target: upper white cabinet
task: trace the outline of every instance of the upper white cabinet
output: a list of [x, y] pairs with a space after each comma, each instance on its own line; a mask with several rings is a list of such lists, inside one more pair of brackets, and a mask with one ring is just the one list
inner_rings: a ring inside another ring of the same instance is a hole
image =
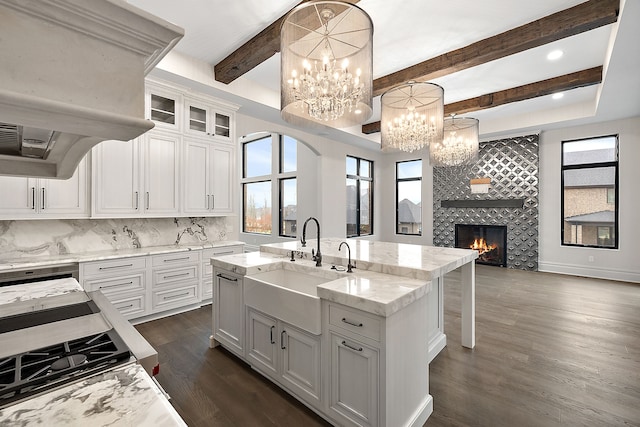
[[75, 218], [84, 218], [89, 216], [88, 201], [88, 162], [86, 158], [80, 162], [76, 171], [72, 177], [66, 180], [60, 180], [36, 178], [12, 177], [0, 177], [0, 219]]
[[132, 141], [106, 141], [96, 146], [93, 152], [93, 171], [94, 169], [92, 217], [123, 217], [140, 216], [151, 217], [178, 216], [180, 212], [180, 157], [182, 146], [181, 136], [175, 133], [153, 130]]
[[185, 134], [209, 138], [214, 137], [218, 140], [228, 142], [232, 141], [233, 135], [233, 130], [232, 125], [234, 117], [233, 109], [228, 109], [225, 105], [212, 100], [200, 99], [185, 97], [184, 102], [185, 107], [184, 112], [185, 121], [184, 128]]
[[182, 94], [177, 90], [162, 84], [147, 81], [145, 93], [145, 118], [154, 122], [157, 129], [163, 129], [177, 131], [181, 131], [183, 105]]
[[233, 213], [232, 186], [234, 182], [233, 178], [235, 171], [235, 147], [231, 145], [205, 141], [200, 139], [185, 137], [184, 142], [184, 164], [183, 213], [189, 215], [221, 215]]

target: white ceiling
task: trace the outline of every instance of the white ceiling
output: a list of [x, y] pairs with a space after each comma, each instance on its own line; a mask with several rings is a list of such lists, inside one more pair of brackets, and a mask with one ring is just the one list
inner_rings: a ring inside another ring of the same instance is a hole
[[[621, 13], [617, 23], [433, 80], [445, 88], [445, 104], [602, 65], [606, 68], [603, 84], [568, 91], [560, 101], [546, 96], [471, 113], [465, 115], [480, 119], [480, 130], [483, 137], [532, 130], [540, 130], [586, 122], [640, 116], [640, 48], [637, 41], [640, 37], [640, 0], [620, 0]], [[526, 2], [509, 0], [459, 0], [454, 3], [431, 0], [361, 0], [357, 5], [369, 14], [374, 24], [374, 79], [415, 64], [579, 4], [582, 0], [539, 0]], [[184, 28], [186, 34], [174, 49], [180, 53], [214, 65], [231, 53], [297, 4], [296, 0], [187, 0], [179, 2], [171, 0], [129, 0], [132, 4]], [[279, 100], [279, 53], [240, 78], [264, 87]], [[556, 61], [547, 61], [546, 54], [555, 49], [564, 50], [564, 56]], [[379, 134], [363, 135], [356, 128], [346, 130], [370, 141], [379, 141]], [[379, 99], [374, 99], [374, 116], [369, 121], [379, 120]], [[248, 103], [242, 107], [253, 114], [260, 114], [260, 108]]]

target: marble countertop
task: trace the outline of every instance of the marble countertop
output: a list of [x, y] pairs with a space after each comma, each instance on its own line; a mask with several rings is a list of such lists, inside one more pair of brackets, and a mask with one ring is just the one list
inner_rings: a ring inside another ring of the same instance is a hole
[[130, 363], [58, 388], [0, 410], [0, 426], [31, 425], [52, 426], [56, 425], [77, 426], [110, 426], [117, 425], [158, 427], [169, 426], [187, 426], [149, 375], [138, 364]]
[[244, 245], [244, 242], [238, 241], [219, 241], [202, 244], [176, 245], [157, 246], [89, 252], [51, 256], [41, 256], [14, 258], [0, 258], [0, 272], [7, 271], [28, 269], [58, 265], [77, 263], [129, 257], [143, 256], [186, 251], [198, 250], [235, 245]]
[[432, 288], [431, 282], [427, 280], [404, 277], [367, 270], [354, 269], [352, 273], [347, 273], [340, 262], [335, 263], [341, 271], [334, 270], [331, 263], [323, 262], [323, 267], [315, 267], [315, 262], [307, 258], [296, 256], [296, 262], [290, 261], [290, 257], [268, 252], [249, 252], [251, 253], [228, 255], [211, 259], [214, 266], [231, 271], [243, 276], [284, 268], [326, 278], [329, 280], [317, 286], [317, 296], [327, 300], [349, 306], [384, 317], [388, 317], [430, 292]]

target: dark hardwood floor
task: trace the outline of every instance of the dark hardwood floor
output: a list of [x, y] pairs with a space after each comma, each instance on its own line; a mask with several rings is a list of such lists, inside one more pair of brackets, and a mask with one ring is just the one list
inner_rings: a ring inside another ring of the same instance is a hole
[[[430, 392], [434, 399], [434, 411], [425, 426], [640, 426], [640, 284], [633, 284], [482, 266], [476, 268], [476, 348], [471, 351], [460, 346], [460, 273], [452, 272], [445, 277], [445, 329], [448, 345], [430, 365]], [[157, 378], [172, 398], [171, 402], [189, 426], [316, 426], [329, 424], [220, 347], [212, 349], [207, 348], [211, 327], [211, 306], [139, 325], [138, 329], [158, 351], [161, 362], [161, 371]]]

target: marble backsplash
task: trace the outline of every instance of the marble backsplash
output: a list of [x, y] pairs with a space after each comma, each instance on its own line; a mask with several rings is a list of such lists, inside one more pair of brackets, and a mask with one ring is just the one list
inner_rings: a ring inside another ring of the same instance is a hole
[[207, 217], [205, 218], [143, 218], [109, 219], [47, 220], [19, 221], [20, 220], [0, 221], [0, 259], [9, 259], [82, 253], [99, 251], [149, 247], [179, 244], [202, 244], [228, 240], [237, 240], [235, 229], [237, 217]]

